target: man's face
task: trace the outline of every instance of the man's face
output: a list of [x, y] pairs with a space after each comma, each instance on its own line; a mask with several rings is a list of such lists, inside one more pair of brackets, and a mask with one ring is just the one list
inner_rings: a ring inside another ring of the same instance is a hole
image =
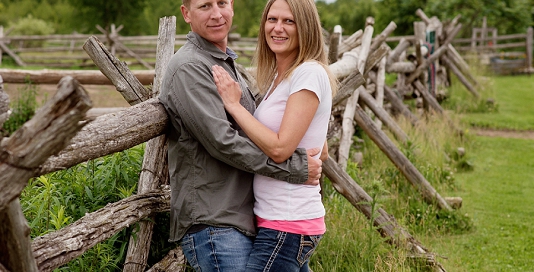
[[182, 5], [181, 7], [181, 11], [185, 21], [190, 24], [192, 31], [198, 34], [207, 40], [213, 43], [224, 52], [226, 51], [227, 37], [232, 24], [233, 13], [233, 0], [191, 0], [190, 9]]

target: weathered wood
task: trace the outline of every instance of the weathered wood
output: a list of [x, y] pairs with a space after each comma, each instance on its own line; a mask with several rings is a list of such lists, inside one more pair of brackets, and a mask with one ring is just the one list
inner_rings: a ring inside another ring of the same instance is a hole
[[80, 122], [85, 118], [85, 114], [92, 105], [87, 92], [72, 78], [66, 77], [59, 84], [57, 93], [43, 106], [35, 112], [35, 116], [9, 137], [1, 140], [0, 147], [0, 187], [0, 210], [4, 209], [6, 204], [15, 199], [26, 185], [29, 178], [33, 176], [33, 171], [39, 167], [49, 156], [62, 150], [66, 144], [87, 122]]
[[348, 76], [344, 78], [340, 85], [339, 89], [335, 96], [333, 97], [332, 102], [332, 106], [336, 106], [350, 96], [354, 91], [357, 88], [365, 83], [365, 79], [364, 78], [358, 70], [354, 70], [354, 72]]
[[400, 40], [398, 45], [392, 50], [391, 50], [389, 55], [387, 59], [387, 65], [389, 65], [395, 62], [399, 61], [399, 57], [401, 54], [402, 53], [406, 51], [406, 50], [411, 44], [409, 41], [403, 38], [403, 39]]
[[390, 48], [385, 44], [381, 44], [377, 49], [373, 51], [369, 51], [369, 54], [366, 61], [364, 75], [365, 76], [375, 67], [385, 58], [390, 50]]
[[[81, 85], [114, 85], [101, 71], [95, 70], [31, 70], [9, 69], [0, 69], [0, 75], [2, 75], [5, 83], [25, 83], [29, 81], [35, 84], [57, 84], [60, 80], [62, 78], [66, 76], [70, 76], [76, 79]], [[155, 74], [154, 70], [136, 70], [132, 72], [142, 85], [148, 85], [153, 83]]]
[[453, 30], [447, 38], [440, 47], [436, 50], [425, 61], [417, 66], [416, 70], [406, 79], [406, 84], [410, 84], [416, 80], [417, 79], [418, 79], [422, 72], [423, 72], [428, 68], [429, 64], [435, 61], [445, 53], [448, 49], [448, 44], [452, 41], [453, 37], [457, 34], [460, 29], [462, 25], [458, 24]]
[[[405, 116], [411, 123], [413, 126], [418, 120], [418, 119], [409, 109], [403, 102], [401, 98], [388, 86], [384, 85], [385, 96], [387, 99], [391, 104], [393, 108]], [[376, 73], [372, 71], [368, 74], [371, 80], [376, 83], [377, 82]]]
[[436, 112], [441, 115], [445, 114], [443, 109], [434, 97], [430, 94], [425, 86], [418, 80], [417, 80], [413, 82], [414, 87], [418, 90], [422, 97], [425, 102], [426, 103]]
[[426, 24], [430, 24], [430, 17], [429, 19], [427, 15], [426, 15], [422, 9], [417, 9], [416, 11], [416, 15], [418, 15]]
[[170, 191], [167, 189], [137, 195], [133, 195], [117, 202], [108, 204], [103, 208], [94, 212], [87, 214], [75, 222], [59, 230], [36, 238], [32, 243], [33, 253], [37, 261], [39, 272], [51, 271], [83, 254], [86, 251], [97, 244], [109, 238], [123, 229], [151, 215], [156, 213], [169, 211], [170, 205]]
[[391, 141], [383, 131], [379, 130], [373, 125], [372, 121], [361, 107], [357, 106], [355, 113], [355, 119], [359, 127], [362, 128], [371, 139], [379, 148], [392, 162], [413, 186], [420, 191], [426, 203], [430, 205], [434, 205], [441, 209], [449, 211], [452, 210], [448, 204], [432, 186], [416, 168], [396, 146]]
[[526, 39], [526, 57], [527, 67], [526, 67], [529, 74], [534, 73], [532, 64], [533, 60], [533, 55], [534, 41], [533, 43], [534, 37], [534, 30], [532, 26], [531, 26], [527, 28]]
[[454, 209], [460, 209], [462, 207], [462, 203], [463, 201], [461, 197], [445, 197], [445, 199], [450, 206]]
[[453, 72], [461, 83], [466, 87], [468, 91], [472, 93], [476, 98], [480, 97], [479, 93], [476, 90], [456, 65], [448, 58], [447, 54], [445, 54], [441, 56], [441, 60], [445, 66]]
[[[342, 125], [342, 131], [340, 139], [340, 144], [338, 150], [338, 162], [344, 170], [346, 167], [350, 152], [350, 148], [352, 144], [352, 138], [355, 130], [353, 122], [354, 116], [354, 111], [357, 105], [358, 101], [359, 92], [364, 92], [365, 88], [361, 86], [356, 89], [356, 90], [347, 100], [343, 114]], [[364, 73], [366, 67], [365, 66], [369, 53], [369, 49], [372, 41], [372, 36], [374, 29], [372, 25], [366, 25], [362, 39], [362, 44], [360, 48], [358, 57], [357, 68], [361, 73]]]
[[402, 61], [404, 62], [398, 62], [392, 63], [387, 66], [386, 71], [389, 73], [410, 73], [415, 71], [416, 67], [414, 63], [406, 61]]
[[[3, 79], [1, 74], [0, 77], [0, 128], [2, 128], [4, 123], [9, 118], [11, 111], [10, 113], [9, 97], [5, 91], [4, 92], [3, 83]], [[0, 133], [0, 139], [2, 136], [0, 131]]]
[[344, 40], [339, 44], [338, 49], [338, 58], [344, 54], [345, 53], [351, 51], [359, 45], [361, 44], [361, 36], [363, 35], [363, 31], [360, 29]]
[[[377, 73], [377, 82], [375, 83], [376, 87], [375, 97], [376, 103], [376, 104], [379, 108], [383, 108], [384, 102], [384, 89], [386, 77], [386, 73], [385, 69], [386, 63], [386, 59], [387, 58], [383, 57], [380, 62], [378, 66]], [[379, 128], [381, 128], [381, 122], [380, 120], [376, 120], [376, 122]]]
[[69, 77], [62, 79], [55, 95], [40, 108], [36, 112], [33, 118], [28, 121], [8, 138], [3, 138], [0, 144], [0, 192], [0, 221], [4, 223], [0, 225], [0, 261], [8, 270], [25, 272], [30, 271], [38, 271], [35, 261], [31, 253], [30, 236], [29, 228], [17, 198], [32, 176], [34, 170], [52, 154], [56, 153], [63, 148], [66, 144], [87, 122], [81, 122], [84, 118], [86, 112], [91, 106], [91, 102], [87, 93], [75, 79]]
[[5, 52], [18, 64], [16, 65], [22, 66], [26, 66], [26, 64], [22, 61], [18, 55], [17, 55], [11, 50], [2, 42], [0, 42], [0, 50], [4, 51]]
[[469, 80], [474, 86], [478, 85], [478, 82], [472, 74], [468, 65], [460, 55], [453, 45], [449, 43], [448, 48], [448, 50], [446, 54], [449, 58], [462, 72]]
[[381, 33], [373, 38], [369, 51], [372, 52], [379, 48], [386, 40], [386, 39], [396, 28], [397, 26], [392, 20]]
[[0, 236], [2, 239], [0, 242], [0, 263], [4, 264], [6, 268], [12, 271], [29, 272], [38, 272], [37, 265], [32, 253], [30, 233], [31, 231], [23, 214], [19, 199], [17, 198], [9, 203], [6, 209], [0, 212], [0, 217], [2, 224], [0, 227]]
[[330, 36], [329, 40], [328, 53], [329, 64], [336, 62], [338, 58], [338, 48], [340, 43], [341, 35], [341, 26], [337, 25], [336, 25], [333, 32]]
[[93, 119], [99, 116], [112, 113], [115, 113], [122, 110], [126, 109], [126, 107], [106, 107], [104, 108], [93, 108], [88, 111], [86, 115], [88, 118], [92, 118]]
[[108, 51], [104, 45], [94, 36], [90, 36], [83, 46], [84, 49], [98, 67], [102, 73], [111, 80], [118, 90], [131, 106], [146, 100], [150, 97], [150, 93], [148, 91], [131, 72], [127, 66]]
[[181, 247], [177, 247], [176, 249], [170, 250], [166, 256], [160, 261], [153, 266], [145, 272], [160, 272], [164, 271], [173, 272], [181, 272], [186, 271], [187, 263], [182, 251]]
[[[360, 100], [384, 123], [393, 134], [397, 140], [403, 144], [405, 144], [408, 142], [409, 138], [407, 135], [397, 124], [385, 110], [377, 105], [375, 99], [367, 92], [361, 92], [359, 95]], [[375, 124], [380, 131], [380, 127], [375, 123]]]
[[107, 155], [130, 148], [147, 141], [162, 134], [168, 122], [168, 117], [164, 108], [155, 97], [146, 101], [118, 112], [100, 116], [83, 128], [68, 144], [58, 155], [52, 156], [33, 173], [33, 177], [56, 171], [66, 169], [80, 163]]
[[[144, 193], [155, 189], [161, 184], [168, 183], [167, 147], [166, 142], [167, 140], [165, 135], [161, 135], [148, 141], [145, 147], [145, 151], [140, 175], [138, 185], [138, 193]], [[145, 271], [147, 264], [155, 217], [151, 216], [150, 220], [146, 220], [139, 222], [139, 228], [133, 230], [129, 243], [126, 259], [124, 266], [123, 271], [134, 272], [140, 272]], [[162, 17], [160, 20], [157, 50], [156, 69], [156, 77], [154, 86], [152, 90], [152, 97], [158, 97], [163, 80], [163, 77], [169, 61], [174, 53], [174, 44], [176, 29], [176, 16]]]
[[425, 258], [428, 262], [430, 266], [435, 268], [435, 271], [445, 271], [442, 265], [435, 261], [435, 255], [428, 250], [405, 229], [397, 223], [394, 217], [390, 215], [382, 208], [377, 209], [372, 207], [373, 199], [330, 157], [323, 163], [323, 172], [329, 179], [336, 190], [341, 194], [358, 210], [370, 220], [372, 220], [373, 224], [382, 237], [387, 238], [387, 242], [399, 248], [403, 248], [416, 255], [426, 255], [430, 258]]

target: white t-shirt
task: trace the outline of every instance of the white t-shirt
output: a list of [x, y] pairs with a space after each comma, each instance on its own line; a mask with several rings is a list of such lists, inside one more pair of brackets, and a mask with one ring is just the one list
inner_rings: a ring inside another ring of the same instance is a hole
[[[298, 146], [307, 149], [317, 147], [322, 148], [325, 142], [332, 105], [332, 93], [328, 75], [323, 67], [318, 62], [310, 61], [302, 64], [296, 68], [290, 77], [282, 81], [270, 95], [260, 103], [254, 115], [259, 121], [273, 131], [278, 132], [280, 128], [287, 101], [290, 95], [304, 89], [314, 92], [317, 96], [320, 103], [310, 126]], [[256, 174], [254, 180], [254, 192], [255, 200], [254, 211], [257, 216], [269, 220], [299, 220], [319, 218], [325, 216], [325, 210], [321, 201], [320, 186], [292, 184]]]

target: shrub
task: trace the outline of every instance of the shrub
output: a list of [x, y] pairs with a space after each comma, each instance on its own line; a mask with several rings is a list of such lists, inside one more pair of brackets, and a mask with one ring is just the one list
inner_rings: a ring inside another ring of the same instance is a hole
[[18, 129], [27, 121], [31, 119], [35, 113], [37, 106], [37, 101], [36, 99], [37, 87], [29, 83], [23, 87], [19, 88], [20, 96], [19, 98], [12, 102], [11, 109], [12, 107], [12, 112], [10, 116], [6, 121], [1, 129], [2, 135], [6, 137], [10, 135]]
[[[55, 31], [52, 24], [40, 19], [35, 18], [30, 14], [25, 17], [20, 19], [16, 22], [9, 25], [13, 28], [11, 35], [46, 35], [53, 34]], [[43, 41], [28, 41], [23, 44], [24, 47], [40, 47], [43, 45]]]

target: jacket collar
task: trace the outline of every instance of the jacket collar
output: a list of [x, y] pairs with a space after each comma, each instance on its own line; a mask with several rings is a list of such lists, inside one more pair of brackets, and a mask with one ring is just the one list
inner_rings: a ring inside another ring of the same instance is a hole
[[237, 59], [237, 55], [234, 51], [227, 47], [226, 48], [226, 53], [223, 52], [212, 43], [202, 37], [198, 34], [192, 31], [190, 31], [187, 35], [187, 40], [194, 44], [199, 48], [202, 50], [206, 51], [210, 54], [215, 58], [221, 59], [224, 60], [228, 58], [229, 57], [233, 59], [233, 60]]

